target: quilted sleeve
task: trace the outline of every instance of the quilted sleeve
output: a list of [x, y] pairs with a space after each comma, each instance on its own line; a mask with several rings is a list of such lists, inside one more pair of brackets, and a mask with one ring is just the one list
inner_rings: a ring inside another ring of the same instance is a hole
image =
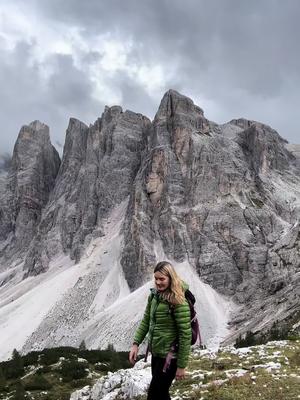
[[145, 337], [148, 332], [149, 328], [150, 320], [150, 315], [151, 303], [153, 296], [151, 293], [148, 298], [147, 306], [146, 307], [143, 318], [140, 324], [135, 333], [134, 338], [134, 342], [138, 343], [136, 344], [141, 344]]
[[179, 341], [179, 345], [177, 359], [177, 366], [180, 368], [185, 368], [187, 365], [189, 357], [191, 350], [191, 341], [192, 337], [190, 317], [190, 308], [187, 301], [185, 300], [184, 304], [176, 305], [174, 312], [174, 315], [177, 328]]

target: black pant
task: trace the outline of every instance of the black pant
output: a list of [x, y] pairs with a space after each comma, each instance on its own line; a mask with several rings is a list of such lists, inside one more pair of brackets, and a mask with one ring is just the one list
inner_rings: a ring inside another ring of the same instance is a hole
[[171, 400], [169, 393], [169, 389], [176, 374], [177, 366], [177, 359], [172, 359], [169, 367], [166, 372], [163, 372], [163, 368], [165, 363], [165, 360], [166, 359], [152, 356], [151, 364], [152, 378], [151, 382], [149, 387], [147, 400]]

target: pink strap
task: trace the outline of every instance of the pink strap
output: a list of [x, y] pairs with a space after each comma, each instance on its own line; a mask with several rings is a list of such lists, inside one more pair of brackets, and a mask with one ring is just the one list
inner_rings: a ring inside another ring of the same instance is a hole
[[173, 354], [172, 350], [170, 351], [169, 351], [166, 357], [165, 364], [164, 362], [163, 372], [165, 373], [169, 367], [172, 359], [173, 359]]
[[174, 343], [171, 347], [171, 348], [166, 357], [165, 364], [164, 362], [163, 372], [166, 372], [169, 367], [171, 363], [171, 361], [174, 357], [175, 347]]

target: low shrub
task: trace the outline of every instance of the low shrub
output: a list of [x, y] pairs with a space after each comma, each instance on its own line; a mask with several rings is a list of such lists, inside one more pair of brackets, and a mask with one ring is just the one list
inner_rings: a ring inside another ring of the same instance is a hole
[[67, 382], [73, 380], [85, 378], [88, 374], [88, 372], [86, 369], [86, 365], [83, 363], [79, 362], [75, 360], [65, 360], [64, 362], [63, 360], [60, 370], [60, 372], [63, 378], [63, 381]]
[[28, 390], [47, 390], [51, 389], [52, 385], [44, 376], [39, 374], [35, 374], [27, 380], [24, 384], [25, 389]]

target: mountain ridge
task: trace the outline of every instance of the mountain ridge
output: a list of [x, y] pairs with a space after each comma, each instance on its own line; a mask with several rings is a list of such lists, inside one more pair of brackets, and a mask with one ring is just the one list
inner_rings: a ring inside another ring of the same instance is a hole
[[[21, 130], [14, 150], [12, 167], [5, 180], [6, 189], [0, 193], [0, 300], [27, 282], [39, 282], [55, 271], [55, 259], [60, 256], [69, 268], [77, 270], [71, 284], [57, 294], [57, 303], [69, 311], [80, 298], [75, 289], [83, 279], [86, 296], [89, 300], [73, 322], [61, 323], [56, 319], [65, 314], [53, 303], [48, 311], [55, 310], [52, 328], [47, 323], [47, 311], [39, 310], [43, 318], [25, 340], [27, 351], [35, 345], [48, 345], [75, 344], [91, 333], [80, 322], [84, 320], [92, 324], [93, 306], [99, 301], [105, 312], [120, 297], [130, 296], [150, 281], [154, 264], [161, 259], [168, 259], [183, 271], [191, 269], [200, 279], [195, 289], [199, 303], [206, 290], [202, 284], [209, 285], [220, 300], [213, 300], [217, 316], [223, 305], [231, 303], [231, 314], [226, 315], [230, 330], [225, 335], [231, 340], [247, 330], [268, 330], [276, 320], [283, 323], [299, 311], [299, 279], [300, 239], [298, 222], [300, 214], [300, 165], [297, 156], [297, 146], [288, 144], [277, 132], [267, 125], [241, 118], [219, 125], [205, 118], [203, 110], [190, 99], [171, 89], [163, 97], [153, 121], [144, 116], [117, 106], [106, 107], [101, 117], [90, 127], [75, 118], [70, 119], [61, 161], [49, 140], [49, 129], [37, 120]], [[211, 335], [213, 325], [218, 337], [218, 324], [210, 317], [204, 320], [205, 331]], [[47, 325], [52, 332], [55, 324], [65, 326], [47, 342]], [[90, 261], [90, 276], [87, 268], [90, 249], [99, 246], [98, 256]], [[113, 323], [109, 334], [109, 314], [98, 314], [100, 327], [102, 316], [107, 315], [108, 337], [113, 333]], [[132, 329], [129, 322], [133, 315], [125, 323], [124, 331], [129, 336]], [[110, 265], [114, 265], [116, 273], [109, 286]], [[123, 335], [119, 342], [126, 347], [129, 338]], [[5, 320], [9, 319], [4, 301], [2, 312]], [[113, 236], [108, 232], [118, 226], [118, 231]], [[97, 294], [102, 287], [104, 298]], [[113, 247], [109, 236], [118, 247]], [[31, 199], [40, 199], [37, 205]], [[111, 252], [111, 258], [103, 257]]]

